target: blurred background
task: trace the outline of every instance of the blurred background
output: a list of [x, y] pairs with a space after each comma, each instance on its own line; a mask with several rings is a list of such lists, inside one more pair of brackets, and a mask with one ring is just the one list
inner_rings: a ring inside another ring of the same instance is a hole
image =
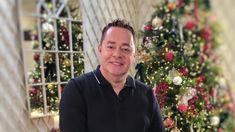
[[[0, 131], [4, 132], [11, 131], [36, 131], [44, 132], [51, 131], [58, 131], [58, 121], [59, 123], [58, 110], [59, 100], [65, 86], [69, 79], [91, 70], [95, 69], [99, 62], [97, 51], [102, 29], [107, 23], [116, 18], [121, 18], [129, 21], [137, 31], [143, 30], [144, 25], [150, 20], [155, 10], [154, 6], [159, 4], [162, 0], [98, 0], [17, 0], [9, 0], [7, 1], [0, 1], [0, 24], [1, 26], [0, 39]], [[220, 63], [218, 64], [222, 71], [226, 88], [230, 95], [230, 100], [233, 101], [235, 86], [235, 69], [233, 68], [235, 64], [235, 47], [232, 42], [235, 42], [235, 30], [233, 25], [235, 21], [235, 16], [234, 12], [235, 0], [229, 0], [223, 1], [215, 0], [211, 0], [211, 13], [213, 17], [219, 24], [218, 28], [220, 34], [218, 40], [220, 44], [219, 48], [215, 51], [220, 59]], [[136, 72], [135, 67], [129, 72], [134, 76]], [[170, 2], [177, 2], [177, 0], [171, 0]]]

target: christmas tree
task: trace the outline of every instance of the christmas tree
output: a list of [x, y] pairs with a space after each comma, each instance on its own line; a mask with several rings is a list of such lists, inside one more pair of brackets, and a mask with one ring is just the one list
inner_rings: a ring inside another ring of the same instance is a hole
[[136, 67], [137, 71], [136, 78], [146, 83], [153, 88], [156, 98], [158, 101], [162, 111], [166, 131], [177, 132], [181, 131], [183, 132], [204, 131], [208, 132], [225, 131], [232, 131], [231, 117], [228, 109], [231, 108], [230, 97], [228, 94], [228, 89], [223, 77], [221, 70], [218, 66], [218, 58], [216, 55], [215, 50], [219, 44], [218, 37], [218, 25], [210, 15], [210, 4], [209, 0], [167, 0], [156, 6], [156, 10], [153, 14], [151, 20], [146, 23], [140, 33], [142, 39], [142, 43], [140, 49], [139, 62]]
[[[63, 9], [61, 8], [64, 3], [57, 1], [54, 3], [49, 0], [45, 1], [46, 6], [40, 6], [40, 13], [42, 17], [37, 21], [37, 25], [34, 32], [33, 30], [31, 34], [32, 42], [32, 48], [34, 52], [33, 59], [35, 63], [34, 69], [30, 71], [28, 79], [29, 89], [29, 100], [30, 104], [31, 112], [38, 112], [37, 115], [41, 115], [51, 113], [58, 112], [59, 96], [63, 90], [68, 80], [75, 76], [77, 76], [84, 72], [83, 50], [82, 25], [81, 21], [71, 20], [67, 19], [67, 17], [71, 19], [77, 17], [77, 7], [66, 5]], [[50, 13], [55, 11], [60, 13], [58, 17], [59, 18], [50, 18]], [[45, 90], [42, 88], [45, 87]]]

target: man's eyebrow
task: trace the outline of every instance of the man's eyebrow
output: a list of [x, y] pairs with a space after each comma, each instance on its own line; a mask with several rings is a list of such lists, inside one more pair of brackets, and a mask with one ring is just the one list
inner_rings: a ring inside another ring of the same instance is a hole
[[107, 43], [111, 44], [115, 44], [115, 42], [113, 41], [108, 41]]
[[130, 46], [130, 44], [128, 43], [122, 43], [123, 46]]

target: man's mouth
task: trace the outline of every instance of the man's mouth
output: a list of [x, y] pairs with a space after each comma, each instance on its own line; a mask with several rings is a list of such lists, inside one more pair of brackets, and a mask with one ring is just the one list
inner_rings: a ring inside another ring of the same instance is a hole
[[118, 66], [122, 66], [124, 64], [120, 62], [111, 62], [112, 64]]

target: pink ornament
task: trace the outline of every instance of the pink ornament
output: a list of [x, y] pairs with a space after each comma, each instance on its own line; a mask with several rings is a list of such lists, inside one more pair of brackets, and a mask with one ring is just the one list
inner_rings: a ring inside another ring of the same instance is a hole
[[180, 104], [178, 105], [178, 109], [181, 113], [185, 113], [187, 110], [187, 105], [185, 104]]
[[165, 53], [165, 60], [170, 61], [172, 61], [174, 57], [174, 53], [171, 51], [169, 51]]
[[174, 124], [174, 120], [171, 119], [173, 118], [167, 117], [164, 121], [164, 126], [167, 128], [172, 128]]
[[185, 28], [189, 30], [193, 30], [196, 26], [196, 23], [193, 21], [189, 21], [185, 24]]

